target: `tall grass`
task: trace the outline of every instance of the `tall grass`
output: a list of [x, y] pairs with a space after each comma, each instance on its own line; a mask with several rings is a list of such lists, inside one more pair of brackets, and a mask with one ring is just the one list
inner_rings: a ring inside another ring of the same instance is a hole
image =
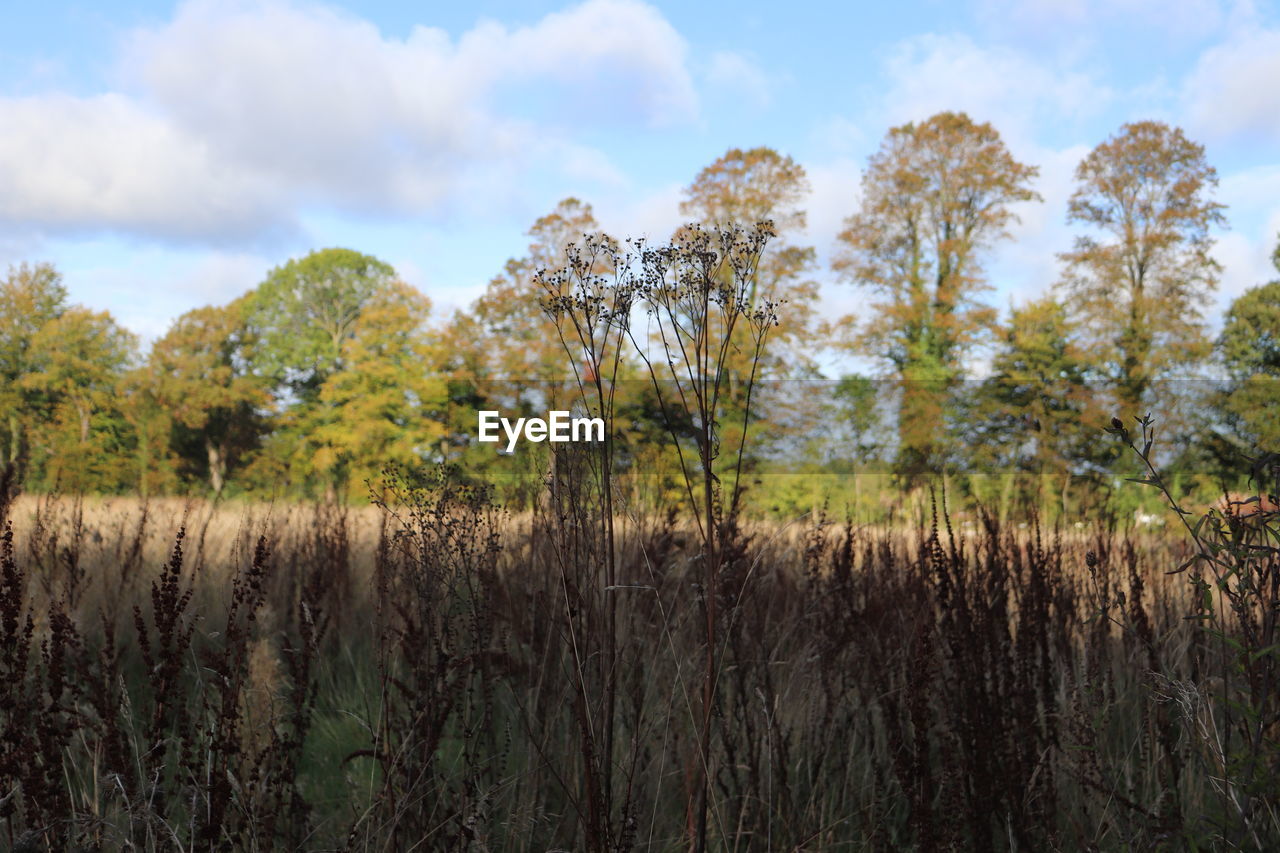
[[[386, 473], [369, 508], [19, 498], [0, 480], [0, 843], [13, 850], [923, 850], [1280, 849], [1277, 728], [1280, 724], [1280, 526], [1273, 512], [1214, 511], [1193, 521], [1151, 463], [1151, 425], [1112, 427], [1185, 526], [1185, 536], [1149, 536], [1101, 520], [1086, 528], [1006, 523], [1003, 509], [952, 525], [943, 494], [903, 525], [812, 515], [788, 524], [748, 521], [739, 510], [753, 386], [775, 307], [750, 287], [769, 228], [691, 233], [677, 246], [630, 255], [601, 240], [570, 250], [567, 272], [542, 281], [568, 353], [586, 357], [576, 405], [611, 421], [620, 347], [629, 341], [646, 365], [683, 477], [684, 502], [643, 510], [618, 498], [612, 443], [556, 450], [544, 499], [531, 514], [511, 515], [451, 469]], [[656, 340], [638, 340], [630, 324], [633, 301], [653, 311]], [[1280, 464], [1267, 455], [1254, 464], [1258, 487], [1280, 489]], [[602, 257], [615, 265], [612, 281], [597, 273]], [[736, 447], [721, 430], [736, 417]]]
[[[1273, 611], [1231, 609], [1232, 585], [1205, 620], [1203, 588], [1171, 571], [1216, 542], [1229, 560], [1233, 541], [1260, 545], [1259, 527], [1201, 526], [1202, 544], [1114, 529], [1018, 531], [985, 517], [976, 531], [952, 530], [940, 505], [934, 523], [918, 530], [812, 517], [792, 526], [744, 522], [723, 529], [718, 587], [706, 591], [698, 527], [677, 515], [617, 518], [614, 751], [601, 755], [597, 728], [607, 684], [597, 665], [604, 622], [580, 569], [595, 537], [576, 538], [573, 505], [538, 516], [505, 516], [485, 495], [440, 471], [420, 481], [397, 475], [380, 511], [300, 506], [227, 510], [206, 505], [21, 499], [7, 510], [0, 579], [2, 844], [12, 849], [484, 850], [681, 849], [688, 845], [688, 760], [703, 749], [701, 692], [707, 637], [703, 594], [720, 602], [705, 843], [712, 849], [1268, 849], [1277, 841], [1272, 658], [1249, 619], [1271, 628]], [[1238, 551], [1271, 590], [1276, 560], [1273, 549]], [[616, 795], [606, 812], [604, 777]]]

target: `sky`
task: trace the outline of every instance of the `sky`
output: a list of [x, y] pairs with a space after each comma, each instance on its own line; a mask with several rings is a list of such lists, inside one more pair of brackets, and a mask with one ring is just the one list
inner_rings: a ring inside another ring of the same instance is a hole
[[1013, 236], [987, 257], [992, 303], [1003, 309], [1047, 292], [1076, 231], [1064, 221], [1077, 162], [1128, 121], [1152, 118], [1182, 127], [1217, 169], [1229, 227], [1218, 233], [1214, 253], [1224, 270], [1211, 321], [1244, 289], [1276, 277], [1268, 259], [1280, 231], [1280, 10], [1275, 3], [1202, 0], [905, 0], [899, 3], [589, 0], [585, 2], [308, 2], [304, 0], [44, 0], [40, 3], [0, 0], [0, 269], [22, 262], [52, 261], [75, 301], [109, 311], [146, 341], [161, 335], [178, 315], [197, 306], [225, 303], [257, 285], [273, 267], [318, 248], [341, 245], [380, 257], [431, 298], [441, 319], [475, 299], [508, 258], [525, 254], [528, 227], [567, 195], [589, 202], [610, 234], [662, 239], [678, 224], [681, 189], [728, 148], [770, 146], [802, 163], [811, 182], [806, 240], [819, 251], [824, 316], [856, 315], [867, 294], [836, 279], [826, 266], [844, 219], [858, 208], [861, 171], [891, 127], [951, 109], [994, 124], [1016, 159], [1038, 167], [1041, 202], [1020, 205]]

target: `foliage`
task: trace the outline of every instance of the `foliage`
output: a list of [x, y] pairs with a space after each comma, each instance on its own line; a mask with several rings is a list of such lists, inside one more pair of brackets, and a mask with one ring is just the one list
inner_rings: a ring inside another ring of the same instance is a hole
[[[799, 162], [768, 147], [732, 148], [700, 171], [683, 191], [679, 208], [695, 225], [678, 233], [675, 246], [690, 246], [707, 232], [766, 222], [774, 234], [739, 297], [746, 313], [785, 304], [766, 351], [757, 351], [747, 323], [727, 332], [716, 312], [673, 302], [667, 330], [695, 329], [727, 344], [717, 361], [719, 392], [710, 419], [718, 434], [710, 479], [754, 508], [812, 508], [822, 496], [884, 514], [922, 494], [927, 475], [941, 473], [959, 501], [1029, 507], [1050, 491], [1064, 514], [1103, 502], [1129, 512], [1129, 495], [1106, 478], [1115, 453], [1087, 439], [1107, 394], [1132, 409], [1156, 393], [1180, 446], [1171, 470], [1203, 493], [1237, 484], [1236, 451], [1272, 439], [1271, 285], [1242, 297], [1229, 313], [1214, 365], [1228, 377], [1220, 395], [1156, 384], [1207, 366], [1202, 304], [1218, 273], [1207, 253], [1222, 216], [1203, 151], [1178, 130], [1152, 121], [1126, 125], [1082, 162], [1068, 218], [1083, 228], [1053, 298], [1009, 310], [1003, 326], [984, 297], [988, 253], [1008, 236], [1020, 205], [1034, 200], [1035, 169], [1015, 161], [994, 129], [953, 112], [891, 129], [866, 169], [860, 208], [840, 236], [834, 271], [875, 296], [866, 313], [840, 323], [860, 355], [879, 361], [888, 381], [816, 382], [837, 330], [817, 314], [815, 252], [804, 237], [810, 181]], [[655, 355], [659, 373], [689, 364], [634, 299], [636, 346], [594, 346], [544, 314], [542, 282], [567, 274], [585, 248], [613, 245], [572, 276], [613, 278], [647, 249], [634, 245], [631, 259], [602, 231], [589, 203], [568, 197], [530, 226], [528, 251], [508, 261], [476, 302], [438, 328], [426, 301], [381, 260], [349, 249], [322, 249], [282, 264], [241, 299], [184, 314], [139, 364], [130, 338], [112, 318], [69, 303], [59, 273], [49, 264], [13, 268], [0, 285], [0, 460], [28, 489], [355, 498], [390, 460], [411, 467], [452, 460], [472, 483], [489, 482], [512, 508], [534, 508], [556, 460], [548, 445], [528, 445], [512, 456], [475, 442], [476, 411], [495, 408], [518, 417], [584, 403], [582, 392], [608, 374], [610, 477], [628, 500], [650, 507], [680, 499], [705, 426], [692, 405], [666, 406], [677, 389], [669, 376], [656, 385], [640, 354]], [[990, 381], [962, 382], [974, 365], [991, 365]], [[729, 265], [720, 263], [718, 287], [735, 290]], [[882, 463], [893, 464], [898, 480], [882, 476]]]
[[947, 398], [961, 375], [963, 358], [991, 331], [996, 312], [978, 299], [988, 286], [983, 277], [981, 252], [1005, 236], [1016, 218], [1012, 205], [1039, 198], [1029, 187], [1038, 170], [1014, 160], [991, 125], [975, 123], [965, 114], [945, 112], [918, 124], [910, 123], [891, 129], [864, 174], [861, 207], [839, 236], [842, 252], [833, 265], [843, 278], [881, 295], [857, 335], [858, 350], [887, 364], [900, 384], [898, 460], [900, 468], [909, 479], [936, 468], [943, 461], [937, 426], [943, 422]]
[[[814, 247], [796, 243], [807, 227], [807, 215], [802, 205], [812, 189], [804, 168], [791, 157], [764, 146], [749, 149], [732, 148], [702, 170], [684, 190], [679, 212], [705, 229], [750, 227], [767, 222], [773, 234], [744, 295], [746, 305], [753, 311], [767, 302], [786, 306], [783, 319], [772, 332], [768, 352], [756, 354], [744, 326], [738, 327], [724, 362], [723, 404], [727, 414], [723, 436], [726, 453], [733, 456], [743, 439], [738, 424], [745, 424], [746, 386], [752, 382], [756, 413], [768, 412], [769, 430], [757, 432], [752, 451], [743, 459], [743, 470], [753, 472], [779, 446], [814, 428], [813, 410], [791, 392], [790, 381], [813, 378], [817, 376], [816, 356], [827, 331], [817, 318], [818, 285], [811, 277], [817, 256]], [[727, 266], [720, 271], [723, 286], [733, 287]], [[676, 240], [686, 239], [690, 234], [677, 231]]]
[[[1280, 402], [1280, 279], [1249, 289], [1234, 300], [1228, 309], [1217, 347], [1228, 374], [1228, 382], [1217, 404], [1237, 437], [1257, 447], [1280, 447], [1280, 424], [1274, 414]], [[1274, 261], [1280, 271], [1280, 240]]]
[[[554, 277], [566, 271], [566, 248], [605, 238], [590, 206], [573, 197], [561, 200], [551, 212], [535, 221], [527, 233], [531, 240], [525, 256], [508, 260], [502, 273], [490, 281], [483, 294], [466, 310], [457, 312], [445, 330], [442, 370], [451, 377], [449, 432], [453, 448], [450, 458], [462, 461], [469, 469], [497, 484], [500, 478], [511, 475], [512, 460], [494, 455], [491, 448], [474, 447], [476, 411], [483, 409], [500, 410], [527, 417], [567, 403], [575, 397], [577, 385], [593, 367], [589, 358], [578, 349], [568, 354], [556, 325], [540, 306], [543, 290], [538, 277]], [[501, 483], [504, 497], [525, 500], [540, 488], [544, 459], [537, 465], [524, 466], [513, 483]], [[613, 273], [603, 256], [589, 272], [596, 275]], [[626, 363], [621, 363], [622, 377], [626, 377]]]
[[1222, 206], [1211, 199], [1217, 183], [1216, 171], [1206, 162], [1203, 147], [1186, 138], [1182, 130], [1154, 121], [1131, 122], [1085, 157], [1076, 170], [1077, 187], [1069, 202], [1068, 221], [1086, 226], [1091, 232], [1077, 237], [1073, 250], [1060, 256], [1065, 265], [1061, 286], [1072, 308], [1092, 336], [1090, 354], [1094, 367], [1114, 391], [1117, 406], [1129, 417], [1142, 412], [1153, 381], [1193, 362], [1209, 352], [1200, 312], [1217, 283], [1219, 266], [1209, 253], [1213, 243], [1210, 230], [1223, 223]]
[[370, 299], [353, 325], [351, 337], [342, 343], [341, 368], [326, 378], [319, 391], [319, 406], [304, 426], [311, 465], [320, 473], [334, 474], [356, 494], [365, 493], [387, 465], [419, 465], [425, 459], [441, 458], [438, 446], [444, 434], [441, 416], [448, 392], [442, 378], [422, 368], [439, 362], [437, 338], [427, 326], [431, 302], [407, 285], [395, 283]]
[[256, 340], [245, 318], [248, 300], [243, 297], [224, 307], [207, 307], [193, 310], [179, 317], [167, 333], [152, 345], [145, 371], [146, 387], [158, 405], [173, 418], [173, 442], [189, 471], [202, 473], [215, 495], [220, 494], [238, 459], [255, 449], [265, 428], [264, 415], [272, 404], [265, 378], [253, 372]]
[[818, 329], [814, 326], [817, 283], [805, 277], [815, 265], [815, 248], [791, 243], [792, 238], [807, 228], [807, 214], [801, 206], [812, 189], [803, 167], [792, 158], [764, 146], [746, 150], [732, 148], [700, 172], [684, 190], [679, 212], [707, 228], [739, 226], [749, 227], [760, 222], [771, 221], [774, 234], [768, 252], [762, 259], [747, 293], [747, 302], [754, 310], [764, 298], [778, 304], [788, 304], [786, 323], [778, 327], [768, 359], [761, 367], [763, 378], [793, 377], [812, 372]]
[[354, 332], [355, 324], [366, 304], [395, 279], [394, 269], [378, 259], [348, 249], [334, 248], [315, 251], [272, 270], [252, 295], [246, 307], [248, 324], [260, 343], [255, 366], [261, 374], [283, 384], [296, 396], [307, 403], [313, 401], [326, 378], [343, 367], [343, 344]]
[[0, 403], [7, 412], [3, 425], [6, 466], [15, 469], [20, 476], [24, 473], [29, 449], [29, 431], [40, 419], [50, 418], [52, 402], [39, 388], [23, 384], [24, 377], [34, 370], [32, 346], [34, 338], [43, 327], [57, 318], [66, 308], [67, 293], [60, 275], [52, 265], [47, 264], [25, 265], [10, 269], [0, 288]]
[[117, 491], [131, 483], [126, 464], [129, 446], [115, 393], [117, 378], [135, 357], [136, 336], [119, 326], [109, 314], [73, 305], [45, 324], [31, 337], [28, 372], [19, 380], [19, 387], [33, 392], [47, 404], [52, 427], [43, 429], [33, 444], [33, 461], [43, 468], [45, 484], [79, 492]]
[[389, 462], [421, 463], [437, 456], [446, 388], [433, 369], [439, 361], [433, 335], [425, 327], [431, 304], [419, 292], [399, 281], [393, 269], [380, 260], [345, 249], [325, 249], [278, 267], [246, 300], [247, 333], [254, 342], [251, 365], [257, 376], [278, 383], [276, 399], [282, 408], [249, 473], [264, 481], [288, 483], [308, 494], [332, 498], [341, 493], [365, 494], [365, 484]]
[[1000, 332], [989, 378], [976, 387], [972, 406], [973, 437], [979, 449], [971, 454], [971, 463], [989, 470], [1012, 468], [1057, 476], [1099, 473], [1106, 470], [1105, 457], [1099, 451], [1094, 436], [1104, 423], [1101, 404], [1089, 377], [1089, 363], [1079, 343], [1080, 330], [1061, 303], [1051, 295], [1012, 310], [1009, 323]]

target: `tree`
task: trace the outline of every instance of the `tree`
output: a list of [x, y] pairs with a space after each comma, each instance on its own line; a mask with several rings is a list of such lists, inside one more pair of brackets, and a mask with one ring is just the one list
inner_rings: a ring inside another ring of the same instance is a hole
[[943, 112], [920, 123], [910, 123], [891, 129], [864, 174], [861, 210], [847, 220], [834, 266], [841, 277], [881, 295], [855, 340], [860, 351], [887, 364], [900, 386], [898, 467], [909, 479], [940, 465], [946, 400], [963, 372], [963, 358], [994, 327], [995, 311], [977, 298], [988, 287], [983, 276], [982, 253], [996, 241], [1008, 236], [1008, 226], [1017, 219], [1010, 206], [1040, 197], [1029, 188], [1039, 170], [1014, 160], [991, 124], [976, 124], [964, 113]]
[[[331, 499], [348, 483], [348, 467], [337, 463], [323, 442], [319, 443], [313, 432], [342, 419], [337, 398], [323, 392], [333, 377], [350, 373], [352, 356], [360, 352], [359, 337], [365, 312], [405, 292], [392, 267], [379, 259], [347, 249], [333, 248], [315, 251], [275, 269], [249, 297], [247, 306], [248, 330], [257, 340], [253, 362], [254, 371], [276, 385], [278, 398], [285, 405], [277, 418], [276, 427], [251, 465], [251, 479], [278, 484], [285, 481], [307, 489], [320, 488]], [[418, 369], [429, 373], [435, 365], [421, 364]]]
[[251, 371], [255, 341], [246, 319], [249, 298], [243, 297], [224, 307], [202, 307], [185, 313], [175, 321], [167, 333], [153, 344], [146, 367], [147, 388], [174, 421], [174, 444], [192, 469], [203, 472], [215, 496], [222, 493], [230, 470], [238, 458], [255, 446], [265, 426], [262, 415], [271, 403], [265, 379]]
[[365, 304], [341, 353], [342, 369], [330, 375], [320, 389], [321, 408], [317, 420], [310, 424], [307, 446], [311, 465], [353, 490], [364, 491], [366, 481], [375, 482], [388, 465], [415, 466], [436, 455], [437, 445], [444, 434], [443, 411], [448, 393], [445, 380], [431, 368], [439, 362], [438, 341], [427, 327], [431, 302], [412, 287], [396, 281]]
[[[536, 220], [526, 234], [531, 239], [524, 257], [508, 259], [502, 273], [491, 280], [485, 291], [467, 310], [456, 312], [445, 333], [448, 356], [444, 370], [451, 378], [449, 426], [450, 442], [470, 456], [469, 467], [497, 481], [505, 499], [517, 504], [529, 501], [542, 489], [545, 466], [542, 452], [529, 452], [495, 467], [493, 449], [476, 447], [472, 439], [478, 409], [497, 409], [529, 416], [578, 397], [576, 385], [595, 369], [572, 338], [562, 340], [559, 329], [539, 304], [546, 294], [537, 276], [552, 278], [565, 272], [567, 247], [605, 238], [589, 204], [572, 197], [561, 200], [552, 211]], [[612, 259], [601, 256], [592, 265], [592, 274], [612, 275]]]
[[73, 305], [39, 328], [30, 339], [29, 370], [18, 381], [19, 388], [35, 394], [51, 412], [51, 422], [42, 423], [42, 434], [34, 443], [44, 469], [45, 485], [81, 491], [116, 490], [135, 480], [125, 469], [127, 427], [118, 409], [119, 382], [135, 356], [137, 341], [133, 334], [117, 324], [110, 314]]
[[1213, 242], [1209, 230], [1223, 223], [1222, 206], [1211, 199], [1218, 180], [1214, 169], [1206, 163], [1203, 147], [1187, 139], [1181, 130], [1153, 120], [1125, 124], [1118, 133], [1095, 148], [1076, 168], [1077, 187], [1069, 202], [1068, 221], [1088, 227], [1091, 232], [1077, 237], [1073, 250], [1060, 256], [1065, 265], [1061, 285], [1070, 305], [1092, 337], [1090, 358], [1113, 392], [1124, 419], [1143, 414], [1152, 381], [1207, 355], [1209, 345], [1200, 314], [1218, 280], [1219, 265], [1208, 255]]
[[272, 270], [251, 296], [247, 306], [248, 325], [261, 342], [254, 366], [304, 400], [313, 401], [325, 379], [342, 368], [342, 344], [351, 337], [363, 307], [396, 278], [393, 268], [378, 259], [348, 249], [334, 248], [315, 251]]
[[62, 283], [62, 277], [50, 263], [10, 267], [7, 277], [0, 283], [0, 405], [5, 411], [4, 422], [0, 426], [4, 431], [4, 465], [14, 470], [20, 480], [24, 472], [29, 441], [28, 432], [32, 425], [46, 421], [51, 414], [52, 401], [37, 388], [22, 382], [23, 378], [34, 370], [32, 343], [39, 331], [66, 311], [67, 292]]
[[[1107, 420], [1089, 384], [1088, 360], [1079, 343], [1080, 331], [1063, 304], [1050, 295], [1012, 310], [1008, 325], [1000, 331], [990, 376], [974, 390], [965, 445], [973, 472], [1004, 471], [1008, 488], [1017, 474], [1039, 474], [1042, 486], [1054, 484], [1061, 490], [1063, 504], [1071, 477], [1092, 475], [1105, 468], [1113, 449], [1096, 441], [1096, 437]], [[1002, 497], [1002, 506], [1007, 506], [1008, 492]], [[1037, 502], [1042, 505], [1045, 495], [1037, 495]]]
[[[448, 334], [455, 372], [460, 370], [481, 384], [481, 393], [495, 405], [522, 411], [543, 408], [559, 384], [572, 380], [575, 366], [569, 361], [555, 325], [538, 305], [543, 291], [534, 278], [541, 271], [552, 276], [564, 268], [566, 245], [582, 243], [587, 236], [602, 233], [590, 205], [571, 197], [561, 200], [552, 212], [538, 219], [526, 233], [531, 239], [526, 256], [507, 260], [503, 273], [491, 280], [486, 290], [467, 311], [456, 314]], [[600, 266], [596, 272], [604, 275], [613, 271]]]
[[[765, 459], [776, 459], [783, 446], [794, 447], [798, 436], [812, 430], [817, 412], [804, 397], [799, 383], [755, 382], [760, 379], [793, 379], [818, 375], [814, 355], [822, 338], [815, 320], [817, 284], [810, 276], [816, 256], [814, 248], [796, 242], [806, 227], [807, 217], [803, 206], [811, 190], [804, 168], [792, 158], [767, 147], [732, 148], [700, 171], [683, 193], [680, 212], [705, 230], [753, 229], [757, 223], [771, 222], [771, 238], [745, 290], [746, 306], [752, 312], [767, 303], [786, 305], [777, 328], [772, 330], [769, 350], [758, 361], [744, 325], [736, 328], [723, 365], [723, 392], [719, 404], [725, 449], [722, 459], [736, 459], [739, 445], [752, 448], [741, 468], [755, 480]], [[751, 408], [758, 413], [768, 412], [770, 446], [760, 441], [748, 442], [744, 432], [752, 423], [742, 416], [747, 411], [746, 389], [753, 385], [757, 396]], [[689, 225], [676, 232], [677, 243], [697, 238]], [[720, 269], [722, 287], [731, 288], [734, 284], [727, 265]], [[716, 316], [710, 316], [709, 334], [719, 335]]]
[[[1228, 375], [1227, 386], [1218, 401], [1218, 407], [1236, 434], [1254, 447], [1270, 451], [1280, 450], [1280, 427], [1275, 414], [1280, 410], [1280, 279], [1250, 289], [1235, 299], [1227, 311], [1222, 332], [1217, 342], [1217, 348]], [[1280, 272], [1280, 239], [1273, 260]]]
[[787, 303], [786, 322], [776, 330], [768, 364], [761, 366], [765, 374], [780, 377], [813, 371], [812, 353], [816, 346], [816, 331], [813, 325], [814, 305], [817, 298], [817, 283], [803, 276], [812, 269], [816, 255], [813, 247], [792, 244], [788, 241], [806, 228], [807, 214], [801, 206], [811, 190], [804, 168], [791, 158], [764, 146], [746, 150], [733, 148], [702, 170], [685, 190], [679, 212], [706, 226], [752, 228], [757, 222], [772, 221], [774, 235], [748, 289], [748, 306], [755, 311], [762, 298]]
[[836, 460], [838, 468], [848, 469], [858, 465], [866, 465], [882, 449], [877, 434], [880, 420], [877, 410], [878, 400], [877, 383], [869, 377], [855, 374], [842, 376], [833, 389], [833, 401], [835, 432], [840, 440], [830, 442], [841, 457]]

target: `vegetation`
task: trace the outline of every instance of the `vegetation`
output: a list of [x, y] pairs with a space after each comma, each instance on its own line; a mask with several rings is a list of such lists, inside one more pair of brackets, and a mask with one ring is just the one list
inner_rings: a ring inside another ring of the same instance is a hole
[[[867, 166], [862, 199], [839, 239], [832, 272], [878, 297], [868, 309], [848, 318], [817, 317], [816, 250], [802, 243], [808, 178], [795, 160], [768, 148], [732, 149], [702, 170], [684, 191], [680, 210], [691, 219], [672, 246], [715, 228], [771, 221], [771, 238], [742, 294], [747, 312], [783, 305], [768, 346], [757, 353], [747, 338], [725, 339], [720, 459], [734, 459], [743, 509], [785, 517], [829, 504], [885, 516], [901, 494], [945, 475], [953, 504], [970, 511], [983, 502], [1078, 517], [1094, 506], [1154, 512], [1154, 501], [1117, 488], [1119, 453], [1092, 440], [1112, 413], [1137, 417], [1159, 400], [1182, 453], [1166, 462], [1203, 505], [1246, 482], [1238, 456], [1274, 446], [1274, 426], [1263, 413], [1275, 399], [1274, 286], [1255, 288], [1230, 307], [1217, 345], [1209, 340], [1203, 307], [1219, 273], [1208, 251], [1225, 216], [1211, 195], [1217, 179], [1200, 146], [1159, 121], [1128, 124], [1083, 159], [1066, 218], [1082, 229], [1053, 292], [1001, 315], [984, 297], [986, 256], [1035, 195], [1036, 168], [1013, 160], [995, 129], [957, 112], [893, 128]], [[602, 231], [589, 204], [570, 197], [533, 224], [527, 254], [509, 261], [475, 304], [447, 318], [432, 318], [430, 301], [381, 260], [347, 249], [323, 249], [284, 263], [232, 304], [193, 309], [141, 354], [135, 338], [104, 313], [70, 303], [57, 270], [50, 263], [14, 267], [0, 283], [0, 398], [8, 412], [0, 428], [3, 459], [28, 491], [365, 501], [383, 465], [458, 464], [472, 481], [491, 483], [504, 505], [525, 509], [538, 499], [550, 458], [544, 445], [507, 458], [474, 441], [476, 411], [491, 408], [529, 417], [572, 402], [581, 382], [593, 382], [603, 364], [562, 333], [539, 305], [544, 281], [567, 271], [566, 247], [618, 243]], [[635, 326], [636, 345], [609, 350], [616, 487], [656, 509], [680, 494], [683, 475], [670, 423], [642, 356], [663, 347], [659, 329]], [[822, 376], [823, 355], [842, 348], [880, 365], [881, 376]], [[612, 277], [626, 258], [596, 250], [590, 275]], [[1212, 376], [1224, 381], [1196, 385], [1169, 379]], [[983, 379], [972, 378], [976, 359], [989, 366]], [[676, 431], [691, 439], [696, 426], [685, 422]], [[752, 386], [754, 419], [743, 418]]]
[[[716, 585], [709, 589], [705, 545], [692, 522], [646, 516], [615, 519], [613, 583], [604, 583], [600, 518], [585, 495], [532, 515], [508, 515], [440, 470], [416, 481], [392, 477], [383, 509], [279, 505], [250, 512], [198, 502], [21, 498], [8, 511], [0, 589], [0, 664], [3, 668], [3, 836], [9, 849], [518, 849], [936, 849], [1270, 849], [1280, 837], [1275, 769], [1275, 515], [1212, 512], [1182, 539], [1090, 525], [1087, 529], [1017, 530], [985, 515], [971, 528], [940, 515], [922, 528], [810, 519], [806, 524], [724, 523], [719, 530]], [[700, 687], [709, 645], [715, 682], [709, 727]], [[1119, 435], [1142, 451], [1142, 429]], [[708, 598], [719, 608], [708, 635]]]
[[[686, 225], [665, 242], [622, 242], [601, 231], [588, 204], [568, 198], [533, 226], [527, 256], [509, 261], [476, 304], [437, 324], [429, 301], [380, 260], [346, 249], [322, 249], [278, 267], [240, 300], [187, 313], [141, 357], [135, 338], [107, 315], [73, 304], [51, 264], [17, 266], [0, 284], [0, 448], [0, 838], [9, 850], [412, 850], [1276, 849], [1279, 845], [1280, 463], [1275, 451], [1280, 293], [1272, 282], [1239, 296], [1212, 346], [1200, 310], [1217, 272], [1207, 252], [1221, 215], [1201, 148], [1161, 123], [1129, 124], [1082, 162], [1068, 219], [1086, 226], [1054, 291], [1001, 317], [984, 299], [983, 257], [1034, 195], [1035, 169], [1012, 159], [993, 127], [950, 112], [891, 130], [867, 169], [862, 203], [842, 235], [838, 273], [882, 298], [866, 317], [817, 320], [814, 249], [798, 244], [806, 177], [795, 161], [769, 149], [729, 150], [685, 190]], [[524, 445], [508, 456], [475, 441], [476, 411], [492, 407], [517, 417], [562, 408], [606, 422], [604, 442]], [[1191, 390], [1204, 415], [1167, 421], [1175, 442], [1159, 442], [1146, 407], [1181, 406], [1158, 382], [1199, 365], [1223, 381]], [[821, 384], [816, 349], [842, 329], [844, 343], [888, 366], [884, 382], [854, 374]], [[991, 359], [986, 378], [964, 382], [980, 346]], [[1104, 292], [1125, 309], [1103, 322]]]
[[1007, 152], [997, 132], [988, 124], [975, 124], [965, 114], [942, 113], [920, 124], [911, 123], [891, 130], [864, 175], [862, 208], [839, 238], [848, 249], [835, 265], [846, 277], [885, 296], [859, 337], [860, 348], [891, 364], [894, 378], [900, 382], [898, 465], [911, 481], [945, 463], [946, 434], [938, 429], [948, 418], [947, 400], [962, 374], [964, 358], [995, 324], [995, 312], [977, 297], [986, 288], [979, 253], [1005, 235], [1015, 217], [1011, 205], [1039, 197], [1029, 187], [1038, 170], [1016, 162]]

